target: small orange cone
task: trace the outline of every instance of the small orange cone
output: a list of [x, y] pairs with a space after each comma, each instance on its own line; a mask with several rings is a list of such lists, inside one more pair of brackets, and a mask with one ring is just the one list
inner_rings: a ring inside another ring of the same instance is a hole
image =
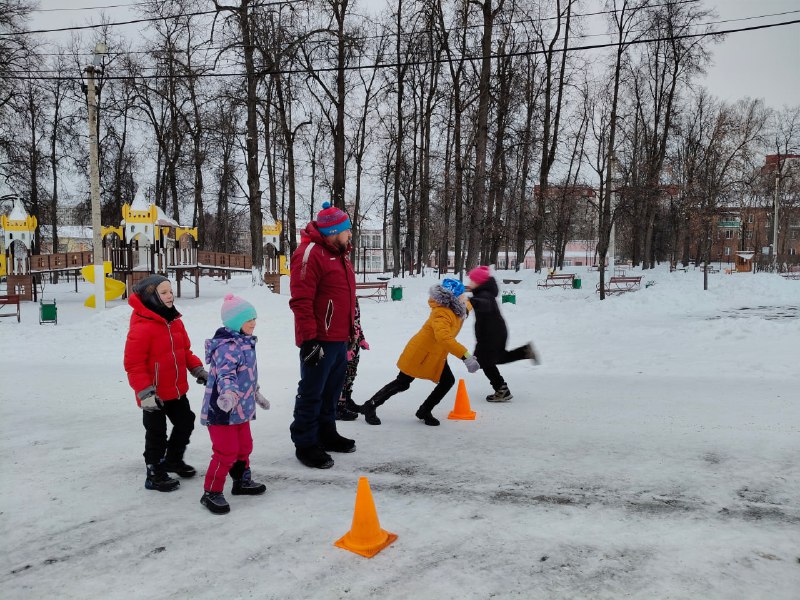
[[469, 398], [466, 389], [465, 384], [463, 379], [460, 379], [458, 386], [454, 408], [448, 415], [448, 419], [459, 420], [474, 420], [476, 416], [476, 412], [471, 410]]
[[367, 477], [359, 477], [355, 506], [351, 530], [337, 541], [334, 545], [361, 555], [370, 558], [395, 541], [398, 536], [381, 529]]

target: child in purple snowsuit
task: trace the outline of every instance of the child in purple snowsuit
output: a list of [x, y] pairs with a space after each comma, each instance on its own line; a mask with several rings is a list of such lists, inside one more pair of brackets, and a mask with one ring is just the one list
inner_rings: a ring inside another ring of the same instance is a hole
[[266, 492], [266, 486], [251, 480], [249, 460], [253, 445], [249, 422], [255, 418], [256, 404], [264, 409], [269, 409], [269, 403], [259, 391], [255, 346], [258, 339], [253, 335], [257, 314], [252, 304], [229, 293], [223, 301], [221, 313], [224, 326], [218, 329], [212, 339], [205, 340], [206, 362], [210, 365], [206, 390], [201, 411], [201, 423], [208, 427], [213, 453], [206, 476], [201, 503], [213, 513], [222, 514], [229, 512], [230, 508], [222, 493], [227, 474], [233, 479], [232, 495], [256, 495]]

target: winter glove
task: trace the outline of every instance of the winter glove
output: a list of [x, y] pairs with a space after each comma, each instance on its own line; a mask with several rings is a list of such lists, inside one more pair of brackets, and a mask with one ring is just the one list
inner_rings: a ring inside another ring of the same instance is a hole
[[347, 361], [349, 362], [353, 360], [355, 356], [355, 351], [353, 350], [348, 350], [347, 353]]
[[360, 342], [359, 343], [359, 347], [365, 350], [370, 350], [370, 347], [367, 341], [365, 339]]
[[304, 364], [312, 367], [318, 365], [320, 361], [324, 358], [324, 351], [321, 345], [315, 340], [309, 340], [303, 342], [301, 345], [301, 356]]
[[156, 394], [154, 386], [151, 386], [137, 393], [141, 409], [148, 412], [152, 412], [160, 410], [163, 408], [163, 402]]
[[202, 366], [198, 366], [190, 370], [191, 375], [196, 378], [197, 383], [202, 385], [206, 385], [208, 378], [208, 373]]
[[468, 352], [464, 355], [463, 360], [467, 369], [469, 373], [473, 373], [480, 369], [480, 365], [478, 361], [474, 356]]
[[270, 409], [270, 404], [267, 398], [264, 397], [258, 389], [256, 392], [255, 401], [258, 406], [263, 409], [266, 410]]
[[231, 391], [226, 391], [219, 395], [216, 401], [218, 408], [224, 412], [231, 412], [237, 403], [237, 398], [235, 393]]

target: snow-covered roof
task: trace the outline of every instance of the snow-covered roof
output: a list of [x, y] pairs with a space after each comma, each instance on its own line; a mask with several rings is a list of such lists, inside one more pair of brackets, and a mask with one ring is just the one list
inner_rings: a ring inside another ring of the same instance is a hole
[[131, 205], [131, 210], [142, 211], [147, 211], [152, 203], [146, 199], [142, 188], [139, 188], [137, 191], [133, 201]]
[[[162, 226], [167, 226], [178, 227], [179, 223], [168, 217], [164, 213], [159, 207], [156, 207], [157, 215], [156, 224]], [[143, 209], [145, 210], [149, 209], [149, 205]]]
[[[90, 240], [93, 236], [93, 232], [92, 227], [82, 226], [68, 226], [58, 225], [57, 230], [59, 237], [63, 239], [67, 238], [76, 239], [85, 239]], [[43, 237], [48, 238], [52, 237], [52, 227], [49, 225], [42, 225], [40, 228], [40, 232]]]
[[24, 221], [28, 216], [21, 203], [19, 200], [15, 199], [12, 209], [8, 216], [8, 220]]

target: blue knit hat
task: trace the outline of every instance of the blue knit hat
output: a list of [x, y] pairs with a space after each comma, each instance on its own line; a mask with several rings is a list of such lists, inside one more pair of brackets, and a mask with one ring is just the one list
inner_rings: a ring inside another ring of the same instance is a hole
[[224, 299], [221, 310], [221, 315], [224, 326], [238, 333], [247, 321], [257, 318], [257, 314], [255, 309], [252, 304], [243, 299], [232, 294], [227, 294]]
[[459, 297], [465, 292], [465, 288], [463, 284], [458, 280], [450, 278], [445, 278], [447, 279], [443, 279], [440, 285], [445, 289], [451, 292], [455, 297]]
[[320, 233], [324, 236], [335, 235], [352, 228], [351, 222], [347, 214], [343, 211], [335, 207], [332, 207], [330, 202], [323, 202], [322, 209], [318, 214], [316, 222]]

